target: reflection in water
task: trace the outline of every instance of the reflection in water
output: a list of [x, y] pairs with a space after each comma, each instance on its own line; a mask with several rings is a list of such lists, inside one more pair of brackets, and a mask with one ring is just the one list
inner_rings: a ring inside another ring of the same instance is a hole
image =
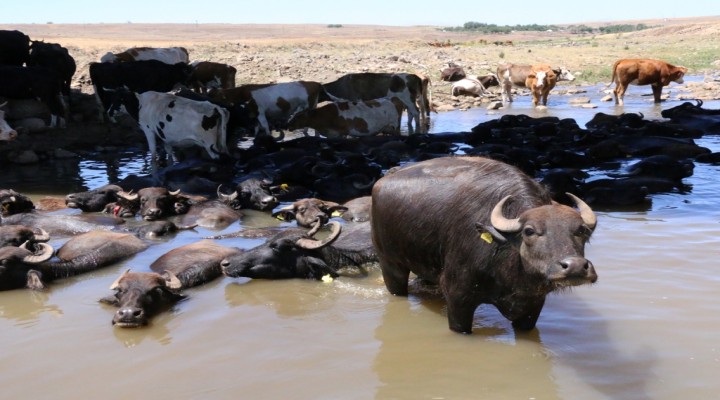
[[63, 313], [59, 306], [52, 304], [47, 304], [49, 300], [49, 294], [42, 291], [34, 291], [22, 289], [17, 290], [13, 290], [3, 294], [2, 302], [0, 300], [0, 317], [15, 320], [17, 326], [32, 327], [39, 319], [42, 314], [46, 313], [60, 317]]

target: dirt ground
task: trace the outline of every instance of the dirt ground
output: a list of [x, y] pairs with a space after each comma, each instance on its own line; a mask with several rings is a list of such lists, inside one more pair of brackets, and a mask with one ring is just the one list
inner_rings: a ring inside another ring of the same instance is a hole
[[[32, 39], [58, 43], [68, 48], [78, 67], [73, 80], [73, 89], [89, 97], [93, 92], [88, 72], [89, 64], [97, 61], [108, 51], [116, 52], [138, 46], [183, 46], [188, 49], [191, 61], [206, 60], [226, 63], [237, 67], [236, 84], [278, 82], [301, 80], [327, 82], [351, 72], [408, 72], [423, 73], [431, 78], [433, 102], [440, 111], [484, 106], [495, 99], [456, 98], [450, 95], [451, 84], [439, 81], [439, 73], [450, 61], [462, 65], [468, 74], [483, 75], [493, 70], [500, 63], [547, 63], [569, 68], [577, 78], [573, 83], [561, 82], [555, 90], [572, 90], [572, 87], [609, 82], [613, 62], [620, 58], [641, 57], [656, 58], [688, 67], [690, 75], [705, 75], [704, 81], [692, 88], [692, 98], [720, 99], [720, 84], [715, 76], [720, 65], [720, 17], [698, 18], [610, 22], [606, 24], [643, 23], [655, 28], [636, 32], [604, 35], [578, 35], [563, 31], [549, 32], [516, 32], [504, 35], [450, 32], [431, 26], [396, 27], [363, 25], [344, 25], [340, 27], [321, 25], [144, 24], [58, 24], [0, 25], [0, 29], [18, 29], [29, 35]], [[110, 142], [128, 140], [113, 128], [92, 121], [92, 112], [74, 116], [74, 121], [83, 123], [79, 130], [106, 137]], [[82, 132], [68, 132], [66, 142], [83, 138]], [[10, 146], [22, 148], [22, 142]]]

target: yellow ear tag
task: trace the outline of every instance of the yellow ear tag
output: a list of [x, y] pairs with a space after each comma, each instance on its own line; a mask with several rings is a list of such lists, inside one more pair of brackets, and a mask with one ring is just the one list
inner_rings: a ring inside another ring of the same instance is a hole
[[480, 236], [482, 240], [483, 240], [490, 244], [493, 242], [493, 238], [491, 234], [487, 232], [483, 232]]
[[281, 190], [286, 191], [288, 191], [288, 186], [289, 188], [288, 184], [284, 183], [280, 185]]
[[333, 282], [334, 279], [328, 274], [323, 276], [322, 276], [321, 280], [326, 283], [330, 283]]
[[341, 217], [342, 215], [339, 211], [335, 210], [337, 211], [333, 211], [333, 214], [332, 212], [331, 217]]
[[276, 215], [276, 219], [277, 219], [281, 221], [285, 221], [285, 219], [282, 213]]

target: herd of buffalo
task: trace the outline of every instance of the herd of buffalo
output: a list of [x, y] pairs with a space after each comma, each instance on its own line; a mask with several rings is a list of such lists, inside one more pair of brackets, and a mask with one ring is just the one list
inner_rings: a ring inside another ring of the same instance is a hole
[[[664, 120], [646, 120], [642, 114], [598, 114], [582, 128], [572, 119], [507, 115], [478, 124], [468, 132], [433, 134], [336, 136], [300, 135], [284, 140], [256, 133], [251, 146], [233, 147], [222, 157], [189, 156], [145, 176], [134, 175], [91, 190], [69, 194], [59, 202], [37, 205], [26, 194], [0, 187], [0, 290], [46, 288], [49, 283], [121, 262], [179, 232], [203, 228], [222, 232], [245, 217], [245, 210], [258, 210], [295, 226], [248, 228], [204, 238], [165, 253], [144, 270], [123, 272], [110, 286], [114, 294], [101, 300], [119, 307], [111, 322], [118, 327], [146, 326], [152, 316], [184, 298], [183, 290], [224, 276], [263, 279], [298, 278], [328, 280], [347, 274], [365, 274], [368, 264], [379, 264], [388, 291], [395, 295], [408, 295], [411, 273], [424, 283], [438, 286], [446, 301], [449, 326], [453, 331], [471, 334], [473, 315], [479, 304], [493, 304], [518, 330], [533, 330], [548, 293], [565, 287], [595, 282], [598, 277], [592, 262], [585, 258], [584, 247], [597, 225], [594, 209], [644, 205], [652, 194], [692, 190], [682, 180], [692, 175], [695, 162], [720, 164], [720, 154], [698, 145], [694, 140], [720, 131], [720, 110], [704, 109], [700, 101], [663, 110]], [[248, 249], [233, 246], [233, 238], [266, 238], [264, 244]], [[48, 242], [59, 238], [67, 240], [56, 250]], [[79, 209], [77, 213], [53, 212], [61, 208]]]

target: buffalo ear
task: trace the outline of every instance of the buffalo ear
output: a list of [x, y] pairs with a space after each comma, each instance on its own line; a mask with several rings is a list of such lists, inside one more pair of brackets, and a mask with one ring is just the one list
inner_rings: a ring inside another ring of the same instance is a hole
[[179, 279], [173, 272], [166, 270], [165, 270], [163, 274], [163, 279], [164, 277], [166, 287], [170, 289], [178, 289], [182, 288], [182, 283]]
[[109, 295], [98, 300], [101, 304], [102, 303], [114, 306], [119, 307], [120, 303], [117, 297], [113, 295]]
[[308, 271], [307, 278], [312, 278], [318, 280], [322, 280], [322, 276], [329, 275], [333, 278], [339, 277], [338, 273], [324, 262], [324, 260], [314, 257], [304, 257], [302, 262]]
[[331, 206], [328, 209], [327, 213], [332, 217], [341, 217], [344, 213], [348, 211], [348, 207], [343, 206], [341, 205], [335, 204]]
[[285, 221], [287, 222], [291, 221], [295, 219], [295, 213], [290, 210], [282, 209], [272, 214], [273, 217], [279, 220]]
[[26, 287], [32, 290], [41, 290], [45, 289], [45, 286], [41, 279], [42, 273], [36, 270], [29, 270], [26, 275], [27, 279], [26, 283]]
[[506, 238], [491, 225], [485, 225], [479, 222], [478, 221], [475, 225], [477, 232], [480, 233], [481, 237], [482, 238], [489, 243], [493, 241], [486, 239], [483, 235], [489, 234], [491, 237], [499, 242], [503, 243], [507, 242], [507, 238]]

